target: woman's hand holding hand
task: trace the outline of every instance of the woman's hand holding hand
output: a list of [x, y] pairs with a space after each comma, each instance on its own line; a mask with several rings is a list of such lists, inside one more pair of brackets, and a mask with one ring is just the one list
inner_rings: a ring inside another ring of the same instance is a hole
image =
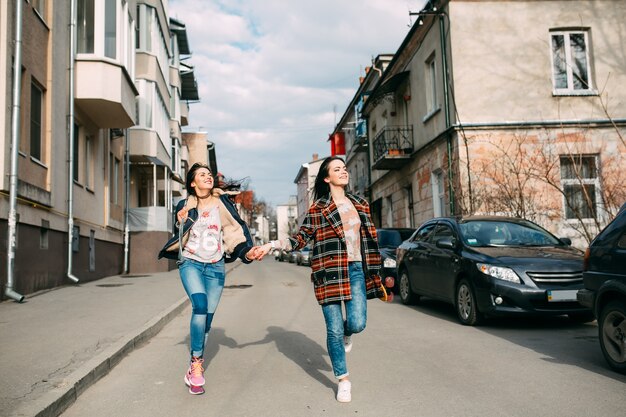
[[251, 259], [258, 260], [262, 260], [265, 255], [271, 250], [271, 243], [267, 243], [261, 246], [256, 246], [251, 249], [248, 253], [248, 257]]

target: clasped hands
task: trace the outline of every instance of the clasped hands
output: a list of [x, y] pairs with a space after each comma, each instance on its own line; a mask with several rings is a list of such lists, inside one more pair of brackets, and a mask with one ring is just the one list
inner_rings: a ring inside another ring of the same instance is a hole
[[267, 255], [272, 248], [271, 243], [267, 243], [265, 244], [260, 246], [256, 246], [252, 247], [248, 253], [247, 252], [246, 257], [250, 260], [262, 260], [265, 255]]

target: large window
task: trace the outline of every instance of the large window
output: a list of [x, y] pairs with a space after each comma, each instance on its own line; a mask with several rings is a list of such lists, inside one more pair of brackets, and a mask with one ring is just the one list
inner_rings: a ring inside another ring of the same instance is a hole
[[33, 81], [31, 85], [30, 122], [30, 156], [40, 161], [42, 160], [42, 122], [43, 92], [41, 88]]
[[155, 82], [150, 81], [143, 79], [138, 79], [135, 84], [139, 93], [137, 97], [137, 111], [138, 117], [136, 127], [146, 128], [156, 131], [165, 149], [171, 149], [169, 130], [169, 115], [168, 110], [159, 92]]
[[560, 157], [561, 175], [561, 180], [563, 188], [565, 201], [564, 202], [566, 219], [589, 219], [596, 218], [597, 212], [597, 195], [600, 186], [599, 182], [597, 166], [597, 157], [594, 155], [566, 155]]
[[552, 66], [553, 85], [555, 94], [594, 94], [591, 76], [588, 37], [588, 31], [552, 31], [551, 36]]
[[170, 37], [168, 28], [162, 28], [159, 21], [156, 9], [147, 5], [141, 4], [137, 6], [137, 19], [138, 19], [136, 36], [137, 40], [136, 45], [138, 50], [156, 56], [161, 71], [167, 83], [169, 84], [169, 53], [167, 47]]
[[125, 66], [129, 74], [134, 78], [134, 22], [129, 12], [127, 0], [78, 0], [77, 7], [77, 54], [88, 54], [113, 60]]

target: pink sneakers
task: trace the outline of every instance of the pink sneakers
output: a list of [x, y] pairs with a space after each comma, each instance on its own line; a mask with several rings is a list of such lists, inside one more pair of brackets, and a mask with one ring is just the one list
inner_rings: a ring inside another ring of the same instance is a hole
[[189, 388], [189, 392], [194, 395], [203, 394], [204, 390], [202, 386], [206, 383], [203, 374], [204, 370], [202, 366], [204, 360], [200, 358], [193, 357], [189, 368], [184, 378], [185, 383]]

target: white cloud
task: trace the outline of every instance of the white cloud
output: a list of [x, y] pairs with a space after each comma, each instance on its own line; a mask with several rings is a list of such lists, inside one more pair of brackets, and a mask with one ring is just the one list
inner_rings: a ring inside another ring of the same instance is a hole
[[273, 204], [282, 204], [297, 190], [293, 181], [302, 163], [310, 161], [313, 153], [326, 156], [331, 152], [327, 139], [358, 87], [358, 78], [376, 55], [395, 52], [408, 31], [409, 10], [419, 10], [425, 1], [391, 0], [320, 0], [313, 2], [295, 2], [283, 0], [170, 0], [170, 14], [185, 23], [193, 56], [189, 61], [195, 68], [201, 102], [190, 105], [190, 127], [208, 131], [210, 140], [216, 143], [218, 167], [227, 177], [238, 178], [248, 177], [257, 196]]

